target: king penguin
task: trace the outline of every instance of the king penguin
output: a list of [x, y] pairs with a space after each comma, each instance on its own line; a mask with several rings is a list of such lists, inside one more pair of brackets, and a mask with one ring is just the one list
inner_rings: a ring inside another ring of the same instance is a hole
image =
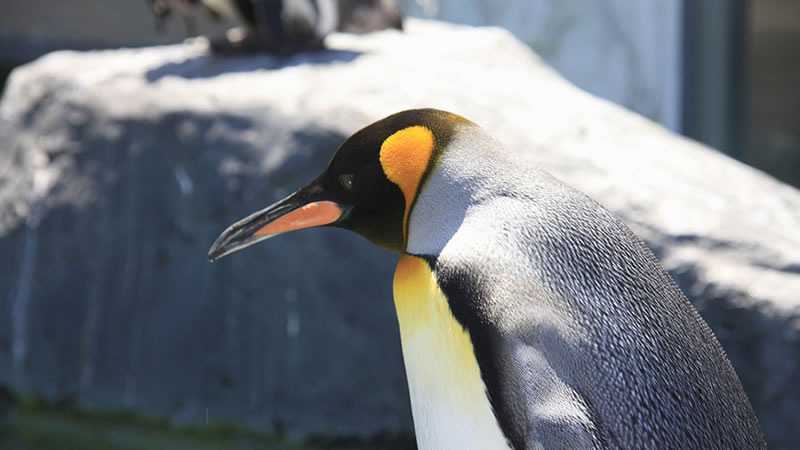
[[183, 17], [189, 33], [194, 34], [194, 18], [201, 12], [205, 12], [215, 19], [223, 18], [243, 24], [244, 28], [230, 30], [224, 38], [211, 39], [211, 50], [219, 54], [234, 54], [254, 52], [263, 52], [279, 54], [289, 54], [323, 48], [323, 40], [329, 34], [335, 31], [360, 34], [392, 28], [402, 29], [403, 15], [394, 0], [146, 0], [157, 20], [156, 27], [162, 29], [166, 20], [174, 12]]
[[744, 449], [767, 448], [756, 417], [738, 377], [713, 333], [640, 239], [599, 204], [536, 167], [523, 163], [475, 124], [457, 115], [432, 108], [398, 112], [357, 132], [340, 146], [325, 172], [302, 189], [225, 229], [208, 253], [212, 260], [285, 232], [320, 226], [345, 228], [399, 254], [393, 288], [417, 441], [420, 450], [504, 450], [609, 448], [666, 449]]

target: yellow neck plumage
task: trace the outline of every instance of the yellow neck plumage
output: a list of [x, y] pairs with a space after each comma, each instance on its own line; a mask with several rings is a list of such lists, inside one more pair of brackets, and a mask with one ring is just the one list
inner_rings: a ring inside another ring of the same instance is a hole
[[434, 274], [425, 260], [405, 254], [398, 263], [394, 279], [394, 297], [400, 328], [403, 351], [419, 448], [440, 450], [472, 448], [503, 449], [509, 448], [491, 409], [470, 336], [453, 315], [445, 295], [439, 287]]

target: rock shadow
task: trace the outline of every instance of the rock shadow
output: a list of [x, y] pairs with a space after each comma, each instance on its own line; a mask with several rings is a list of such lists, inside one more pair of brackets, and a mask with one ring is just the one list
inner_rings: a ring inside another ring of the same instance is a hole
[[253, 72], [261, 70], [273, 70], [288, 67], [307, 65], [321, 65], [351, 62], [360, 56], [361, 52], [348, 50], [329, 49], [320, 51], [300, 53], [289, 56], [262, 55], [236, 56], [217, 56], [209, 54], [200, 55], [181, 61], [167, 63], [147, 71], [145, 75], [148, 82], [155, 82], [163, 78], [172, 76], [188, 79], [194, 79], [213, 78], [224, 74]]

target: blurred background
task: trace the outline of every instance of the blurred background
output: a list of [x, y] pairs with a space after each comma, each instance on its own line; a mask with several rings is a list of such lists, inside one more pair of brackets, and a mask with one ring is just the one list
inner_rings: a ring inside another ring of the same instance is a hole
[[[678, 0], [630, 2], [623, 0], [592, 2], [581, 0], [560, 1], [402, 0], [398, 3], [407, 15], [472, 25], [504, 27], [530, 46], [565, 77], [587, 91], [620, 104], [661, 123], [675, 131], [705, 143], [795, 186], [800, 185], [800, 120], [800, 92], [795, 87], [800, 75], [800, 4], [792, 0], [711, 0], [696, 2]], [[140, 46], [181, 41], [186, 35], [181, 23], [173, 23], [157, 34], [145, 2], [74, 0], [66, 2], [2, 0], [6, 12], [0, 19], [0, 76], [5, 76], [15, 66], [57, 49], [83, 49]], [[202, 20], [196, 32], [219, 33], [232, 23], [217, 24]]]
[[[180, 20], [169, 21], [160, 32], [145, 0], [0, 1], [0, 93], [12, 79], [14, 91], [4, 94], [0, 130], [0, 249], [8, 255], [0, 281], [0, 448], [414, 448], [389, 288], [391, 257], [354, 239], [328, 233], [286, 240], [224, 266], [207, 267], [201, 256], [223, 225], [301, 183], [323, 166], [329, 154], [316, 157], [319, 147], [330, 149], [363, 122], [356, 116], [333, 125], [317, 118], [337, 112], [336, 107], [303, 116], [304, 107], [313, 110], [320, 101], [308, 99], [284, 110], [237, 95], [229, 115], [206, 113], [204, 104], [180, 100], [170, 109], [166, 97], [186, 98], [194, 78], [205, 84], [234, 71], [237, 78], [306, 64], [335, 73], [314, 58], [282, 60], [258, 55], [252, 67], [239, 56], [233, 63], [172, 61], [177, 47], [164, 47], [162, 72], [146, 71], [149, 84], [158, 87], [160, 114], [129, 118], [113, 107], [95, 110], [119, 60], [71, 58], [61, 66], [77, 76], [104, 71], [96, 93], [62, 86], [66, 73], [23, 72], [8, 78], [14, 69], [53, 51], [156, 47], [184, 42], [188, 30]], [[798, 0], [399, 0], [396, 4], [406, 17], [506, 29], [563, 77], [585, 91], [622, 106], [792, 186], [800, 186], [800, 6]], [[28, 198], [61, 152], [73, 159], [59, 174], [74, 173], [79, 181], [48, 192], [47, 200]], [[285, 256], [297, 251], [312, 254], [324, 244], [330, 262], [350, 251], [355, 255], [338, 267], [324, 266], [325, 279], [312, 281], [302, 259]], [[792, 448], [797, 432], [785, 426], [800, 417], [795, 402], [783, 409], [772, 448]], [[788, 200], [782, 205], [785, 222], [770, 222], [766, 228], [797, 246], [797, 230], [786, 228], [799, 214]], [[775, 309], [786, 329], [774, 331], [797, 342], [798, 303], [783, 303]], [[190, 34], [219, 36], [236, 23], [214, 21], [201, 16]], [[703, 298], [730, 298], [711, 283], [700, 291], [687, 293], [703, 312]], [[112, 230], [93, 241], [104, 252], [88, 253], [81, 230]], [[356, 291], [365, 297], [349, 307], [326, 306], [325, 297], [348, 297]], [[778, 271], [796, 277], [800, 260], [792, 250]], [[755, 408], [767, 409], [779, 392], [755, 386], [760, 396]], [[352, 346], [353, 357], [319, 349], [324, 341]], [[707, 319], [718, 334], [739, 328], [710, 314]], [[687, 290], [685, 274], [695, 269], [678, 264], [669, 268]], [[44, 148], [45, 163], [27, 160], [25, 148]], [[76, 93], [65, 97], [62, 117], [50, 106], [61, 97], [46, 90]], [[226, 153], [187, 157], [195, 149], [214, 145]], [[162, 58], [155, 51], [119, 57], [137, 61]], [[277, 156], [252, 150], [268, 137]], [[746, 341], [747, 330], [721, 337], [723, 343]], [[361, 286], [364, 266], [382, 277]], [[339, 53], [335, 64], [358, 62], [361, 56]], [[713, 189], [732, 193], [722, 174]], [[175, 220], [160, 217], [166, 208], [181, 211]], [[759, 350], [741, 359], [765, 364]], [[161, 173], [178, 195], [159, 188]], [[781, 194], [796, 199], [795, 190], [776, 184]], [[360, 364], [366, 372], [353, 379], [349, 371]], [[743, 305], [732, 301], [731, 311], [749, 314]], [[270, 267], [269, 284], [256, 267]], [[265, 187], [265, 171], [279, 170]], [[62, 268], [40, 275], [48, 263]], [[108, 180], [95, 171], [112, 167]], [[800, 358], [795, 345], [785, 359]], [[485, 109], [503, 109], [486, 98]], [[278, 298], [277, 304], [263, 301], [262, 296]], [[375, 384], [367, 394], [357, 387]], [[287, 117], [285, 110], [297, 110], [297, 117]], [[159, 279], [161, 267], [172, 275]], [[162, 297], [185, 299], [171, 304]], [[289, 274], [275, 274], [277, 264]], [[350, 359], [338, 373], [340, 359]], [[759, 300], [758, 294], [736, 294]], [[797, 374], [794, 362], [787, 373]]]

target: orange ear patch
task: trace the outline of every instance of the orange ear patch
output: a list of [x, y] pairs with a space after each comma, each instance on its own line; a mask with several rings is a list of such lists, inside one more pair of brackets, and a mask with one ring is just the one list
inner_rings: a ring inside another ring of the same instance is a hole
[[423, 126], [412, 126], [396, 132], [387, 138], [382, 144], [379, 157], [382, 168], [388, 179], [399, 186], [404, 196], [405, 202], [404, 221], [403, 228], [405, 234], [407, 230], [407, 223], [412, 203], [416, 196], [422, 178], [429, 164], [434, 147], [434, 137], [431, 130]]

